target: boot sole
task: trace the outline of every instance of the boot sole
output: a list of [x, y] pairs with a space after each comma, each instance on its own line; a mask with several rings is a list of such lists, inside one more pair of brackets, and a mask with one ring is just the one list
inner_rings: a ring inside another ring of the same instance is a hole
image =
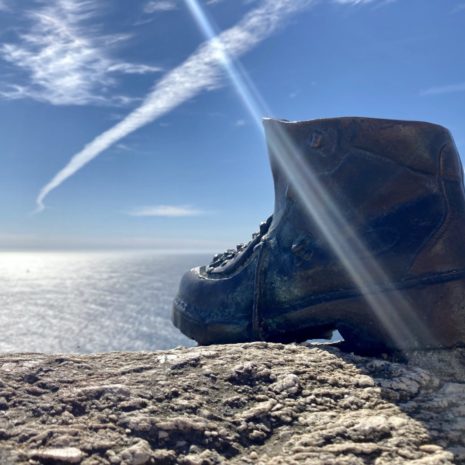
[[200, 345], [206, 345], [228, 343], [250, 342], [254, 339], [249, 338], [250, 330], [250, 326], [246, 325], [219, 323], [206, 323], [195, 319], [188, 315], [177, 303], [180, 300], [176, 299], [173, 305], [172, 312], [172, 321], [175, 327], [188, 337], [195, 340]]
[[[188, 337], [195, 340], [200, 345], [253, 342], [262, 339], [253, 336], [251, 327], [251, 323], [242, 325], [234, 324], [219, 323], [209, 324], [192, 318], [174, 303], [172, 310], [172, 321], [175, 327]], [[266, 340], [277, 342], [302, 342], [311, 339], [331, 339], [333, 328], [329, 325], [324, 326], [304, 328], [304, 331], [290, 331], [286, 333], [280, 334], [274, 339], [270, 338]]]
[[[318, 303], [273, 317], [265, 328], [265, 339], [270, 340], [279, 340], [284, 336], [287, 340], [293, 336], [292, 328], [299, 328], [295, 335], [300, 339], [302, 334], [317, 327], [330, 327], [339, 331], [344, 339], [344, 348], [363, 353], [400, 350], [440, 349], [458, 347], [465, 347], [465, 270], [417, 279], [387, 288], [366, 292], [365, 296], [358, 294], [348, 295]], [[369, 296], [382, 295], [384, 302], [397, 302], [401, 308], [378, 308], [378, 314], [367, 301]]]
[[[434, 349], [458, 347], [465, 347], [465, 270], [426, 277], [366, 292], [364, 296], [357, 292], [336, 293], [319, 297], [316, 302], [303, 308], [282, 313], [271, 317], [262, 323], [263, 330], [260, 338], [254, 335], [250, 324], [208, 323], [196, 320], [189, 315], [175, 302], [173, 306], [172, 320], [175, 326], [182, 332], [202, 345], [247, 342], [259, 340], [278, 342], [301, 342], [309, 339], [328, 338], [328, 332], [338, 329], [344, 339], [344, 348], [355, 352], [364, 353], [399, 350]], [[402, 309], [379, 309], [378, 317], [367, 301], [367, 296], [375, 296], [381, 294], [386, 302], [402, 302]]]

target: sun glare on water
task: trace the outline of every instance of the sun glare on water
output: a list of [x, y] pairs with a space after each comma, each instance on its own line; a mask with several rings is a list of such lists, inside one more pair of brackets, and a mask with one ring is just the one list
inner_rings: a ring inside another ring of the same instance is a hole
[[191, 341], [180, 334], [170, 323], [171, 304], [179, 281], [179, 277], [186, 268], [201, 263], [205, 258], [197, 258], [192, 255], [168, 255], [133, 253], [29, 252], [1, 253], [0, 266], [0, 352], [103, 352], [115, 350], [149, 350], [169, 348], [179, 345], [192, 345]]

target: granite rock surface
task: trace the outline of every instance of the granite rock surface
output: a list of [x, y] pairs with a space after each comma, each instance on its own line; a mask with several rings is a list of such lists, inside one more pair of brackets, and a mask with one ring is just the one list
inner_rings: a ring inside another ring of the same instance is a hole
[[465, 464], [465, 349], [407, 354], [408, 363], [346, 354], [333, 347], [254, 343], [195, 348], [149, 353], [112, 353], [93, 355], [4, 354], [0, 356], [0, 464], [165, 465], [265, 464], [276, 465], [312, 464], [339, 465], [428, 465]]

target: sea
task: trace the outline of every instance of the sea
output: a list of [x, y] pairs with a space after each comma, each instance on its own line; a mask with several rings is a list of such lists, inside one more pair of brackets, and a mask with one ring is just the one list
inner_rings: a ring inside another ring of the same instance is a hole
[[170, 319], [172, 302], [177, 290], [182, 274], [190, 268], [208, 263], [212, 255], [200, 254], [168, 254], [138, 251], [127, 252], [0, 252], [0, 352], [83, 353], [91, 353], [115, 351], [148, 351], [173, 348], [179, 346], [195, 346], [195, 342], [182, 335], [172, 324]]

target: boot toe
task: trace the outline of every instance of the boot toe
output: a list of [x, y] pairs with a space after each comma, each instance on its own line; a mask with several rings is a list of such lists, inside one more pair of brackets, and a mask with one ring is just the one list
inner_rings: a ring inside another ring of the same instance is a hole
[[212, 279], [206, 272], [204, 267], [199, 267], [186, 272], [182, 278], [177, 295], [173, 303], [172, 320], [175, 326], [189, 337], [195, 340], [201, 345], [220, 343], [245, 342], [251, 340], [251, 320], [253, 301], [253, 282], [249, 279], [250, 270], [246, 269], [242, 272], [232, 276], [219, 279]]

